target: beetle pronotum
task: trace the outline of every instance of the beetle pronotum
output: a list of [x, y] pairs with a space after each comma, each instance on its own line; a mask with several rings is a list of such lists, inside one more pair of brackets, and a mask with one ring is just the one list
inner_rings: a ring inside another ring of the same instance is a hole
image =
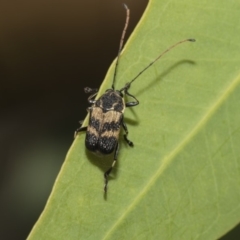
[[[178, 42], [173, 45], [167, 49], [163, 52], [155, 59], [134, 77], [130, 82], [126, 83], [124, 87], [119, 90], [115, 90], [114, 84], [116, 79], [119, 60], [120, 55], [123, 45], [125, 34], [127, 29], [130, 16], [130, 11], [126, 4], [124, 4], [126, 12], [126, 16], [125, 25], [121, 36], [119, 48], [117, 57], [115, 67], [112, 85], [111, 89], [106, 90], [104, 94], [97, 99], [95, 99], [96, 94], [97, 96], [98, 89], [92, 89], [87, 87], [84, 89], [86, 93], [90, 93], [91, 94], [87, 101], [92, 105], [88, 109], [90, 115], [89, 120], [88, 126], [78, 128], [75, 132], [75, 137], [79, 131], [86, 131], [85, 145], [88, 150], [100, 154], [110, 154], [114, 152], [114, 157], [112, 165], [104, 174], [105, 183], [104, 188], [105, 193], [107, 192], [108, 178], [117, 160], [117, 156], [119, 151], [119, 145], [118, 140], [120, 132], [122, 126], [125, 132], [124, 137], [125, 140], [129, 146], [134, 147], [133, 142], [128, 139], [128, 130], [124, 120], [123, 114], [126, 107], [133, 107], [139, 104], [139, 102], [135, 96], [131, 95], [128, 91], [132, 84], [137, 78], [166, 53], [175, 47], [185, 42], [194, 42], [196, 39], [186, 39]], [[134, 101], [129, 102], [125, 102], [124, 95], [131, 97]]]

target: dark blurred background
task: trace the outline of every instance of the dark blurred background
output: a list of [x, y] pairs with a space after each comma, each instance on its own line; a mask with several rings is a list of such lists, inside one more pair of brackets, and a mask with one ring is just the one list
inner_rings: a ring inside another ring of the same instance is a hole
[[[120, 0], [107, 0], [103, 1], [95, 0], [80, 1], [74, 0], [64, 1], [50, 0], [21, 1], [4, 0], [0, 2], [0, 112], [0, 149], [1, 153], [0, 166], [0, 239], [25, 239], [42, 211], [67, 152], [73, 140], [74, 130], [79, 126], [78, 121], [86, 116], [87, 98], [83, 90], [84, 86], [99, 87], [110, 64], [116, 56], [121, 33], [125, 19], [125, 11]], [[124, 0], [131, 10], [131, 18], [127, 36], [132, 32], [147, 5], [148, 0]], [[233, 232], [221, 239], [236, 239]]]

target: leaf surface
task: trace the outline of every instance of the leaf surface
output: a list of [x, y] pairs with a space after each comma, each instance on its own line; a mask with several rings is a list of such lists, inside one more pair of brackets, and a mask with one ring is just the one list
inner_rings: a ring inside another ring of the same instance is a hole
[[[171, 51], [139, 77], [129, 91], [141, 102], [137, 107], [126, 109], [124, 116], [129, 129], [129, 138], [135, 145], [133, 149], [126, 145], [120, 135], [120, 151], [117, 163], [110, 179], [107, 200], [103, 196], [103, 174], [111, 164], [113, 157], [99, 158], [87, 152], [84, 147], [85, 133], [80, 133], [70, 148], [45, 209], [30, 234], [28, 239], [106, 239], [139, 239], [216, 239], [235, 226], [240, 220], [240, 115], [239, 107], [240, 99], [240, 16], [239, 18], [240, 2], [235, 0], [223, 1], [200, 1], [152, 0], [138, 25], [125, 47], [120, 60], [116, 85], [117, 90], [132, 79], [159, 54], [177, 41], [187, 38], [196, 38], [197, 43], [185, 43]], [[98, 95], [103, 94], [111, 85], [114, 63], [108, 72]]]

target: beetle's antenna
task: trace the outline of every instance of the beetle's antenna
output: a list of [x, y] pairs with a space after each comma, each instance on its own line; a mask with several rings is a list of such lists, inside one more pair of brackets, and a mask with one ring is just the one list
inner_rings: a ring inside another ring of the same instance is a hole
[[124, 39], [128, 25], [130, 16], [130, 10], [126, 4], [123, 4], [123, 5], [126, 10], [126, 18], [124, 27], [120, 41], [120, 43], [117, 57], [114, 73], [112, 87], [112, 89], [114, 89], [114, 85], [116, 77], [118, 64], [119, 60], [119, 59], [123, 45]]
[[185, 42], [194, 42], [197, 40], [193, 39], [186, 39], [181, 41], [180, 41], [171, 46], [163, 52], [153, 61], [141, 71], [137, 74], [137, 76], [133, 78], [130, 82], [125, 85], [126, 86], [119, 91], [121, 91], [130, 87], [131, 84], [144, 72], [158, 60], [164, 55], [172, 49], [181, 44]]

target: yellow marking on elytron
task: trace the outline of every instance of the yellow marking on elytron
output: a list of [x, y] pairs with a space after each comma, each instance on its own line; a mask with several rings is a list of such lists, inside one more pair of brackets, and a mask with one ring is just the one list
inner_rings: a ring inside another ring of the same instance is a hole
[[89, 125], [87, 130], [89, 133], [94, 135], [98, 137], [99, 135], [99, 134], [96, 129]]
[[[105, 115], [104, 122], [107, 123], [107, 122], [109, 123], [114, 122], [118, 123], [121, 119], [122, 115], [122, 113], [114, 111], [109, 111], [104, 114]], [[101, 134], [101, 137], [107, 136], [106, 137], [114, 136], [116, 139], [117, 140], [119, 136], [120, 128], [121, 126], [119, 122], [119, 129], [115, 130], [113, 130], [107, 131]]]

